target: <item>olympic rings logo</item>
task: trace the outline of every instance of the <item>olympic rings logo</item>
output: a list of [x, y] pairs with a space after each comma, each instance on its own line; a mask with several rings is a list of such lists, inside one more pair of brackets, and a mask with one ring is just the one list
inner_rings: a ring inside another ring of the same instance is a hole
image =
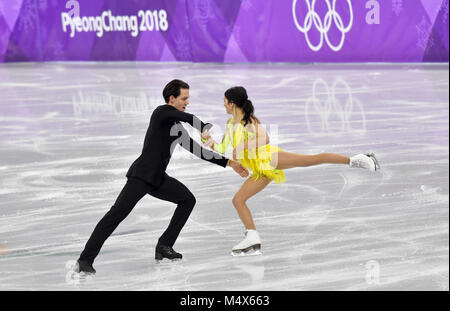
[[[298, 0], [293, 0], [292, 11], [294, 21], [298, 30], [305, 34], [305, 37], [309, 47], [314, 51], [319, 51], [322, 47], [324, 42], [324, 38], [329, 47], [334, 51], [339, 51], [343, 46], [345, 38], [345, 34], [350, 31], [353, 24], [353, 10], [351, 0], [347, 0], [350, 14], [350, 20], [347, 26], [344, 28], [343, 20], [336, 10], [336, 0], [333, 0], [332, 5], [330, 4], [330, 0], [325, 0], [328, 8], [328, 10], [323, 22], [315, 10], [316, 0], [312, 0], [312, 4], [309, 0], [305, 0], [308, 7], [308, 11], [303, 22], [303, 26], [299, 24], [296, 14], [296, 5]], [[338, 45], [335, 45], [329, 40], [328, 33], [331, 27], [333, 21], [341, 33], [341, 39]], [[312, 27], [313, 23], [315, 27], [320, 33], [320, 42], [315, 46], [310, 40], [308, 34]]]
[[[354, 97], [351, 89], [347, 82], [341, 78], [337, 78], [333, 83], [330, 90], [329, 84], [321, 78], [314, 80], [312, 91], [313, 95], [306, 100], [305, 111], [306, 124], [310, 133], [317, 135], [331, 135], [340, 136], [344, 134], [365, 135], [366, 131], [366, 119], [363, 106], [358, 99]], [[323, 88], [320, 92], [319, 89], [320, 84]], [[344, 101], [343, 97], [347, 97]]]

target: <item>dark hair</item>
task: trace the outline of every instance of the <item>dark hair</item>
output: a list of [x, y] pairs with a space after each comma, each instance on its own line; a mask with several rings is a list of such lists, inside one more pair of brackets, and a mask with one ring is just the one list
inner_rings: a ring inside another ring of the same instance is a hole
[[241, 86], [237, 86], [229, 89], [224, 94], [228, 101], [235, 104], [235, 105], [243, 110], [244, 114], [243, 121], [245, 121], [244, 126], [251, 122], [252, 118], [259, 122], [259, 121], [254, 115], [254, 108], [252, 103], [249, 99], [245, 88]]
[[170, 102], [169, 101], [170, 96], [174, 96], [176, 98], [180, 95], [181, 91], [180, 90], [181, 88], [185, 89], [189, 89], [189, 85], [185, 82], [181, 80], [175, 79], [171, 81], [170, 81], [165, 87], [163, 91], [163, 96], [166, 103]]

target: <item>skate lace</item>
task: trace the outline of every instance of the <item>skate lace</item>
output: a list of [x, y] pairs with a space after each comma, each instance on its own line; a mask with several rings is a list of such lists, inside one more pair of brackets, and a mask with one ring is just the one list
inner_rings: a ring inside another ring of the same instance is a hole
[[367, 167], [366, 163], [360, 160], [356, 160], [352, 162], [352, 167], [361, 168], [365, 168]]
[[162, 245], [161, 250], [166, 252], [167, 253], [171, 255], [176, 254], [178, 253], [171, 247], [169, 246], [163, 246]]

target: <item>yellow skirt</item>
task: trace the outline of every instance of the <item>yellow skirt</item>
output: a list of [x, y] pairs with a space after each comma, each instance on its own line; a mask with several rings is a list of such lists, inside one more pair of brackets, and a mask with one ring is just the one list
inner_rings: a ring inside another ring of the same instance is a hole
[[278, 147], [269, 145], [265, 145], [257, 148], [253, 148], [246, 150], [238, 156], [239, 161], [241, 165], [248, 169], [252, 171], [251, 177], [256, 181], [261, 177], [265, 177], [275, 181], [277, 184], [285, 182], [285, 176], [283, 170], [277, 169], [270, 164], [272, 157], [272, 153], [282, 151], [282, 149]]

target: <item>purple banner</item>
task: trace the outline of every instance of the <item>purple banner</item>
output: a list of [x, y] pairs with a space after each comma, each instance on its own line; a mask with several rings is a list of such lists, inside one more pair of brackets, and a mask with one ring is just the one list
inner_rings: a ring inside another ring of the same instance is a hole
[[0, 62], [35, 61], [105, 61], [128, 60], [154, 61], [233, 62], [449, 62], [449, 0], [251, 0], [136, 0], [130, 1], [108, 0], [0, 0]]

